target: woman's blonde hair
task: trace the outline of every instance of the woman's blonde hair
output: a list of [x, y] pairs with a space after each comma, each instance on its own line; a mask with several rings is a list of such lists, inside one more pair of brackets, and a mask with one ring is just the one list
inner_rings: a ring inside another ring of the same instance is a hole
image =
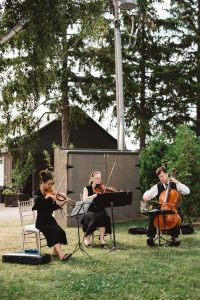
[[90, 175], [89, 184], [92, 184], [93, 182], [93, 177], [97, 174], [101, 174], [101, 172], [97, 170], [93, 170], [95, 171], [92, 171]]

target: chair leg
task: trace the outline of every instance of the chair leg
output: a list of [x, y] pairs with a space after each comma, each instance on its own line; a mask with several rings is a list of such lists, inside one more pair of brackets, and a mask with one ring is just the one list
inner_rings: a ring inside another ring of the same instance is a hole
[[26, 233], [22, 232], [22, 249], [24, 252], [25, 244], [25, 234]]
[[38, 238], [38, 249], [40, 253], [41, 251], [41, 235], [39, 231]]
[[35, 233], [36, 243], [37, 249], [40, 253], [40, 234], [39, 233]]
[[180, 228], [180, 233], [179, 237], [180, 235], [180, 240], [182, 240], [182, 235], [183, 235], [181, 227]]
[[91, 236], [91, 244], [93, 247], [94, 243], [94, 235], [95, 237], [94, 231]]

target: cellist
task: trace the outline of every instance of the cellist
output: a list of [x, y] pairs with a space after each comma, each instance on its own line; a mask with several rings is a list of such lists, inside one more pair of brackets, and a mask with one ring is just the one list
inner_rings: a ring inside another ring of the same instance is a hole
[[[167, 186], [170, 181], [171, 185], [171, 189], [173, 189], [177, 190], [180, 194], [185, 195], [189, 194], [190, 192], [189, 188], [184, 184], [180, 183], [178, 180], [173, 177], [169, 175], [165, 167], [161, 166], [156, 170], [156, 174], [158, 177], [160, 181], [159, 183], [155, 185], [149, 190], [144, 193], [143, 198], [144, 201], [148, 201], [154, 198], [159, 198], [160, 194], [167, 189]], [[147, 235], [148, 239], [147, 240], [147, 245], [151, 247], [155, 245], [154, 240], [156, 232], [156, 228], [154, 225], [154, 215], [150, 215], [149, 218], [149, 223]], [[171, 240], [169, 244], [172, 246], [179, 246], [181, 241], [177, 240], [177, 239], [180, 233], [180, 227], [177, 227], [170, 229]]]

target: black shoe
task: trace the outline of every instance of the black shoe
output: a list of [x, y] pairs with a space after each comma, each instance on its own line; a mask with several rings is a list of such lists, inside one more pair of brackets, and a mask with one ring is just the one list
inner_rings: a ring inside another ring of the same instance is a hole
[[181, 242], [172, 238], [173, 239], [169, 242], [169, 246], [173, 247], [177, 247], [180, 246]]
[[154, 242], [153, 238], [149, 238], [148, 240], [147, 238], [147, 245], [151, 247], [157, 246], [156, 245]]
[[100, 243], [100, 248], [107, 248], [107, 244], [103, 243]]

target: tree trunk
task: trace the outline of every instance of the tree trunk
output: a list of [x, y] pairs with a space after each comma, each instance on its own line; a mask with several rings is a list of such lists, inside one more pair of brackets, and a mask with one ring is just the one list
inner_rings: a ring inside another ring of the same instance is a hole
[[145, 94], [145, 85], [146, 81], [145, 68], [145, 61], [146, 57], [145, 52], [145, 25], [146, 11], [143, 4], [142, 23], [142, 27], [141, 46], [141, 68], [140, 66], [141, 71], [141, 75], [140, 92], [140, 98], [141, 96], [140, 105], [140, 122], [139, 135], [140, 145], [140, 149], [144, 148], [146, 144], [146, 121], [147, 121], [145, 117], [146, 113], [145, 112], [146, 99]]
[[70, 132], [69, 119], [70, 112], [68, 94], [68, 81], [67, 66], [68, 58], [67, 39], [67, 35], [65, 32], [63, 35], [63, 53], [62, 72], [61, 91], [62, 91], [61, 108], [61, 112], [62, 140], [62, 148], [67, 148], [69, 144], [69, 136]]
[[[196, 133], [199, 137], [200, 135], [200, 89], [197, 94], [196, 104], [197, 108], [196, 119]], [[197, 39], [197, 43], [198, 53], [200, 53], [200, 0], [198, 0], [198, 25], [197, 31], [198, 29], [198, 34], [197, 34], [199, 38]], [[199, 87], [200, 85], [200, 57], [198, 54], [197, 56], [197, 81]]]

